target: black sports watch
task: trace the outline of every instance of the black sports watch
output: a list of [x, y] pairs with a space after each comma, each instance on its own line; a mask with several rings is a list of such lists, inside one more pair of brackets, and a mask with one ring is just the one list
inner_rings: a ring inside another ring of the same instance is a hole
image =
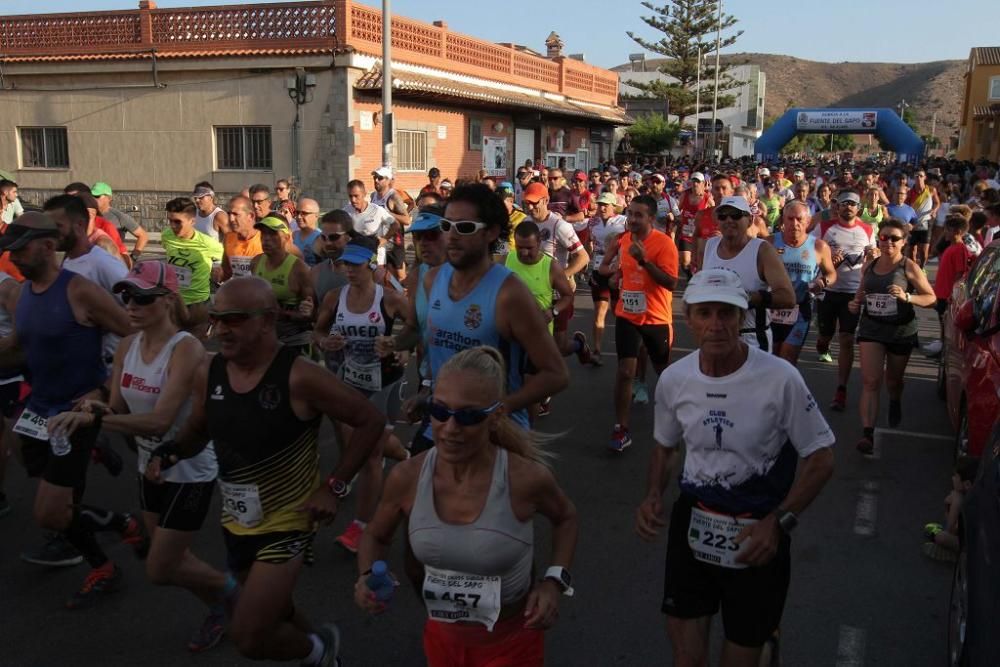
[[798, 517], [793, 512], [779, 508], [774, 513], [777, 519], [780, 529], [786, 534], [790, 534], [798, 524]]

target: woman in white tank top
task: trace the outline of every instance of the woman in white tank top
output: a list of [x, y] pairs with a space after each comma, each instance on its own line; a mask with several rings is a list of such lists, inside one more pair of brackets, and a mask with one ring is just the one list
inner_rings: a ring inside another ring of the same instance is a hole
[[152, 261], [138, 264], [127, 277], [114, 285], [114, 291], [121, 294], [132, 327], [139, 332], [123, 339], [115, 353], [109, 402], [86, 401], [76, 412], [63, 413], [50, 419], [49, 430], [71, 432], [78, 427], [99, 424], [106, 430], [134, 437], [137, 446], [141, 509], [151, 544], [146, 564], [147, 575], [155, 584], [185, 587], [209, 606], [208, 617], [189, 642], [188, 649], [199, 652], [215, 645], [223, 635], [226, 597], [235, 595], [237, 583], [195, 556], [189, 549], [209, 509], [218, 468], [212, 444], [195, 457], [177, 463], [162, 473], [162, 483], [150, 482], [144, 475], [152, 450], [174, 437], [191, 413], [191, 393], [196, 373], [208, 366], [204, 348], [195, 337], [179, 330], [175, 314], [179, 298], [178, 279], [173, 265]]

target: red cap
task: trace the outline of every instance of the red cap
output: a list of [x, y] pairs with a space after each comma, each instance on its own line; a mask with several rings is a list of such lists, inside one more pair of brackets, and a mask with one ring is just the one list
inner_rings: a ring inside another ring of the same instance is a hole
[[578, 171], [574, 173], [574, 180], [579, 181], [586, 181], [588, 180], [587, 176], [584, 172], [580, 171]]
[[547, 187], [541, 183], [535, 182], [528, 185], [523, 191], [522, 200], [534, 203], [538, 202], [540, 199], [549, 197], [549, 192]]
[[179, 286], [179, 281], [175, 268], [171, 265], [164, 262], [152, 260], [136, 264], [129, 274], [113, 286], [113, 292], [117, 293], [130, 288], [135, 291], [148, 294], [162, 294], [177, 293]]

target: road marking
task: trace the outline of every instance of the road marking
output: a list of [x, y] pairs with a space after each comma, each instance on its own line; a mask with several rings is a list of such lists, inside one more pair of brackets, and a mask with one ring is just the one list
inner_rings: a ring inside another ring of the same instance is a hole
[[920, 438], [945, 441], [953, 441], [955, 436], [928, 433], [907, 431], [888, 428], [885, 429], [878, 429], [876, 433], [896, 435], [913, 438]]
[[839, 631], [836, 667], [863, 667], [866, 641], [866, 633], [863, 629], [841, 625]]
[[856, 535], [868, 537], [875, 535], [877, 516], [877, 496], [879, 489], [878, 483], [873, 481], [865, 481], [862, 486], [862, 490], [859, 496], [856, 508], [856, 515], [853, 530]]

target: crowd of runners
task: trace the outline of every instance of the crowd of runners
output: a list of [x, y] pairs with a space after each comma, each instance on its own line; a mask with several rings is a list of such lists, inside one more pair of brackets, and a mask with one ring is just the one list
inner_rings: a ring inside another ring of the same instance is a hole
[[[337, 666], [341, 638], [335, 625], [311, 622], [292, 601], [317, 528], [334, 519], [345, 496], [355, 494], [354, 517], [336, 542], [358, 556], [354, 602], [366, 613], [387, 611], [375, 578], [386, 559], [427, 605], [423, 649], [430, 666], [541, 665], [545, 630], [557, 622], [560, 597], [573, 595], [572, 569], [579, 519], [548, 457], [555, 438], [536, 429], [570, 381], [565, 357], [588, 367], [613, 357], [617, 372], [607, 395], [607, 432], [588, 443], [622, 456], [633, 441], [629, 414], [653, 394], [654, 440], [645, 493], [635, 515], [636, 532], [650, 541], [669, 524], [662, 607], [677, 666], [706, 664], [711, 616], [722, 609], [722, 665], [757, 665], [765, 645], [775, 643], [790, 577], [790, 533], [833, 472], [833, 433], [795, 365], [802, 353], [838, 366], [830, 410], [849, 410], [847, 387], [857, 347], [861, 369], [857, 451], [872, 455], [881, 384], [888, 391], [890, 427], [903, 423], [903, 374], [917, 343], [916, 307], [944, 309], [953, 284], [1000, 229], [997, 165], [938, 161], [915, 166], [878, 163], [610, 164], [585, 172], [526, 163], [509, 183], [484, 174], [451, 183], [435, 168], [415, 197], [395, 186], [389, 166], [349, 183], [343, 207], [327, 210], [284, 180], [221, 198], [207, 181], [165, 204], [161, 259], [149, 256], [147, 231], [113, 205], [110, 185], [73, 183], [38, 207], [21, 206], [15, 183], [0, 182], [0, 388], [3, 394], [0, 481], [11, 452], [38, 481], [32, 512], [48, 536], [41, 545], [24, 544], [23, 560], [44, 565], [89, 564], [86, 580], [65, 602], [70, 609], [88, 608], [122, 586], [122, 569], [107, 557], [95, 534], [113, 530], [144, 560], [150, 583], [188, 589], [207, 609], [187, 648], [210, 650], [225, 634], [247, 658]], [[87, 470], [94, 462], [121, 476], [124, 444], [134, 451], [139, 514], [95, 506], [86, 497]], [[209, 562], [190, 549], [219, 487], [226, 562]], [[332, 470], [319, 470], [319, 429], [325, 415], [332, 424], [340, 454]], [[682, 309], [698, 351], [673, 361], [674, 307]], [[536, 564], [533, 533], [535, 515], [548, 519], [551, 547]], [[573, 332], [574, 300], [581, 291], [593, 299], [592, 321]], [[674, 466], [682, 466], [679, 498], [667, 509], [664, 494]], [[405, 561], [394, 562], [390, 546], [402, 524]], [[932, 287], [924, 266], [937, 256], [941, 267]], [[815, 318], [816, 350], [803, 350]], [[416, 424], [412, 438], [395, 431], [398, 423]], [[614, 327], [614, 355], [605, 343], [608, 325]], [[0, 493], [0, 517], [12, 509]]]

